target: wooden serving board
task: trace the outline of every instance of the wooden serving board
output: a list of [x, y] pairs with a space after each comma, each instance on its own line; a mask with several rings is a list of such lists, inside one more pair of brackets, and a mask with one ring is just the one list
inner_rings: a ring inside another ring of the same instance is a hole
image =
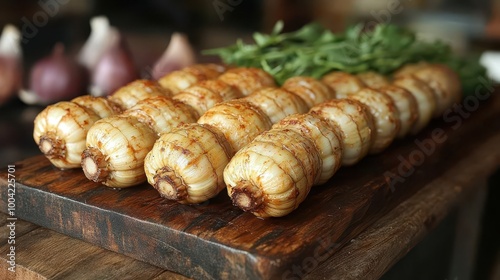
[[[433, 122], [425, 131], [415, 137], [396, 142], [380, 155], [367, 157], [354, 167], [344, 167], [326, 184], [315, 187], [296, 211], [283, 218], [259, 219], [234, 207], [225, 192], [206, 203], [192, 206], [182, 205], [162, 199], [154, 189], [147, 184], [123, 190], [116, 190], [88, 181], [81, 170], [57, 170], [41, 155], [15, 163], [17, 184], [16, 201], [16, 216], [39, 225], [187, 276], [195, 278], [252, 279], [268, 279], [293, 277], [310, 271], [310, 267], [326, 261], [343, 246], [374, 222], [425, 185], [442, 174], [457, 161], [464, 158], [476, 147], [500, 131], [500, 98], [493, 97], [480, 105], [478, 110], [465, 117], [454, 113], [449, 116], [456, 118]], [[7, 211], [7, 170], [0, 171], [0, 211]], [[432, 142], [433, 151], [426, 154], [416, 140], [427, 143]], [[440, 143], [430, 140], [438, 135], [446, 141]], [[409, 157], [414, 159], [413, 166], [407, 165]], [[391, 181], [389, 177], [395, 178], [399, 174], [398, 181]]]

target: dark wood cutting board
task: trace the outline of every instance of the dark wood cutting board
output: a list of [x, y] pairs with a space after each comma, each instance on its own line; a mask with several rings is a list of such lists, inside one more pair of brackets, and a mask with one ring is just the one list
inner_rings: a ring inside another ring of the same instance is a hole
[[[147, 184], [123, 190], [114, 190], [87, 180], [80, 169], [62, 171], [55, 168], [41, 155], [15, 163], [16, 187], [16, 216], [44, 227], [69, 235], [172, 271], [195, 278], [252, 279], [278, 279], [296, 276], [306, 270], [302, 265], [309, 263], [313, 267], [326, 260], [375, 221], [442, 173], [484, 141], [500, 131], [500, 98], [494, 97], [483, 103], [467, 117], [452, 113], [446, 119], [434, 121], [427, 129], [417, 136], [393, 143], [391, 147], [379, 155], [367, 157], [354, 167], [344, 167], [326, 184], [315, 187], [296, 211], [283, 218], [259, 219], [232, 206], [226, 192], [204, 204], [191, 206], [174, 203], [160, 198], [157, 192]], [[0, 211], [7, 211], [7, 171], [4, 167], [0, 173]], [[426, 154], [416, 140], [434, 144], [433, 151]], [[439, 131], [445, 141], [439, 144], [431, 140]], [[412, 157], [416, 161], [413, 167], [403, 165]], [[400, 174], [398, 181], [391, 181], [388, 177]]]

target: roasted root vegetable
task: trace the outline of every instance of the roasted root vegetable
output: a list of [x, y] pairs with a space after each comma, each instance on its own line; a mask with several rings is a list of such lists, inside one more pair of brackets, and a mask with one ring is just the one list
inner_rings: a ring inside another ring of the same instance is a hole
[[411, 129], [418, 118], [418, 111], [417, 102], [414, 96], [410, 92], [403, 88], [391, 85], [378, 88], [379, 91], [389, 96], [398, 110], [398, 115], [400, 126], [399, 131], [397, 135], [398, 138], [402, 138], [408, 135]]
[[70, 101], [79, 105], [87, 108], [95, 112], [100, 118], [104, 118], [121, 113], [122, 111], [121, 107], [110, 100], [102, 97], [96, 97], [89, 95], [85, 95], [74, 98]]
[[296, 113], [305, 113], [309, 108], [303, 99], [291, 92], [281, 88], [265, 88], [260, 90], [259, 90], [244, 98], [244, 100], [249, 102], [258, 107], [267, 115], [273, 124], [287, 116]]
[[190, 106], [184, 103], [165, 96], [155, 96], [142, 100], [128, 110], [122, 115], [131, 116], [150, 127], [158, 136], [164, 133], [170, 132], [174, 128], [180, 124], [196, 122], [199, 116]]
[[349, 96], [348, 98], [356, 100], [366, 105], [374, 120], [375, 128], [373, 141], [369, 151], [371, 153], [379, 153], [389, 146], [392, 143], [399, 131], [400, 123], [398, 110], [391, 98], [386, 94], [370, 88], [364, 88], [358, 92]]
[[435, 96], [436, 106], [434, 117], [438, 117], [442, 115], [446, 109], [451, 108], [454, 103], [460, 102], [462, 94], [461, 84], [458, 75], [447, 66], [440, 64], [432, 64], [421, 67], [413, 74], [428, 85], [432, 89]]
[[130, 116], [119, 115], [99, 120], [89, 129], [86, 141], [87, 147], [81, 155], [81, 163], [84, 172], [87, 178], [95, 182], [100, 182], [105, 185], [112, 187], [119, 188], [128, 187], [143, 182], [145, 179], [143, 160], [157, 138], [155, 132], [145, 124]]
[[218, 78], [221, 74], [227, 70], [226, 66], [219, 64], [196, 64], [183, 68], [183, 69], [174, 71], [167, 74], [158, 80], [158, 82], [161, 86], [174, 94], [176, 94], [201, 81], [214, 79]]
[[[308, 106], [304, 100], [290, 91], [280, 88], [263, 88], [239, 100], [221, 103], [210, 109], [198, 119], [198, 124], [208, 126], [223, 136], [221, 141], [219, 150], [226, 146], [230, 149], [230, 156], [243, 147], [258, 135], [270, 129], [273, 124], [290, 115], [307, 112]], [[173, 132], [161, 136], [145, 160], [145, 168], [149, 183], [155, 187], [163, 197], [183, 203], [200, 203], [214, 196], [224, 188], [214, 182], [222, 182], [222, 172], [217, 172], [225, 167], [226, 162], [218, 158], [210, 159], [210, 168], [197, 168], [197, 174], [184, 172], [186, 168], [192, 169], [193, 165], [197, 166], [198, 159], [207, 151], [203, 149], [194, 150], [192, 146], [204, 145], [195, 141], [180, 141], [173, 145], [167, 144], [165, 139], [173, 137]], [[178, 174], [186, 174], [186, 176], [200, 176], [204, 173], [203, 178], [207, 178], [207, 183], [203, 185], [206, 193], [201, 196], [200, 181], [193, 186], [185, 182], [193, 182], [194, 178], [181, 176]], [[311, 128], [305, 123], [300, 127], [294, 129], [301, 132], [307, 130], [319, 137], [318, 131]], [[163, 176], [165, 169], [178, 175], [178, 179], [172, 181], [170, 176]], [[311, 142], [312, 149], [315, 149], [315, 145], [325, 145], [321, 140]], [[325, 161], [335, 166], [334, 159], [324, 156]], [[214, 132], [209, 129], [204, 129], [199, 132], [213, 134]], [[310, 83], [304, 83], [304, 90], [312, 88]], [[195, 129], [196, 125], [184, 128], [184, 130]], [[176, 130], [175, 133], [190, 133], [182, 130]], [[323, 155], [317, 155], [317, 160], [322, 161]], [[300, 135], [300, 132], [290, 132], [290, 135]], [[172, 149], [186, 152], [182, 155]], [[310, 100], [318, 100], [324, 97], [317, 97]], [[318, 94], [325, 96], [324, 91]], [[195, 139], [204, 139], [202, 136]], [[263, 79], [267, 79], [265, 74]]]
[[[420, 65], [405, 70], [405, 74], [397, 77], [392, 85], [383, 85], [376, 89], [367, 87], [356, 92], [347, 92], [347, 99], [336, 99], [315, 106], [305, 115], [291, 116], [289, 120], [274, 126], [270, 131], [259, 136], [249, 144], [236, 153], [225, 169], [224, 178], [233, 204], [260, 217], [277, 217], [286, 215], [296, 208], [313, 185], [309, 176], [315, 172], [317, 161], [305, 156], [314, 152], [299, 145], [308, 146], [308, 141], [313, 141], [319, 154], [323, 151], [331, 153], [333, 146], [317, 145], [317, 135], [303, 131], [300, 137], [292, 137], [288, 131], [292, 129], [297, 133], [297, 122], [304, 122], [308, 115], [328, 123], [330, 131], [337, 132], [341, 140], [337, 144], [342, 147], [342, 164], [349, 165], [359, 161], [368, 151], [379, 152], [389, 145], [396, 136], [402, 137], [409, 132], [416, 133], [424, 127], [436, 112], [452, 105], [448, 94], [437, 94], [423, 81], [412, 74], [413, 71], [439, 71], [431, 65]], [[440, 85], [441, 93], [450, 93], [460, 88], [450, 82], [453, 78], [444, 79], [440, 74], [426, 76], [436, 85]], [[327, 169], [323, 169], [322, 180], [316, 179], [320, 182], [327, 180], [334, 172], [326, 173]], [[447, 105], [440, 108], [435, 105], [444, 101]], [[286, 137], [272, 137], [267, 135], [289, 135]], [[273, 142], [268, 140], [273, 138], [280, 140]], [[332, 87], [339, 86], [334, 82]], [[293, 152], [296, 156], [289, 156]], [[273, 146], [269, 143], [278, 143]]]
[[273, 126], [273, 129], [287, 129], [292, 130], [304, 137], [310, 138], [319, 154], [321, 162], [321, 169], [319, 174], [316, 178], [314, 184], [323, 184], [338, 170], [341, 165], [343, 152], [342, 147], [342, 139], [340, 135], [339, 127], [337, 125], [333, 125], [322, 118], [309, 114], [295, 114], [285, 118]]
[[328, 86], [335, 92], [336, 98], [345, 98], [349, 95], [357, 92], [366, 86], [358, 76], [347, 73], [338, 71], [334, 71], [324, 76], [321, 80], [324, 83]]
[[[209, 110], [199, 119], [197, 124], [181, 127], [169, 133], [163, 134], [154, 145], [151, 151], [145, 158], [144, 167], [149, 183], [156, 188], [162, 197], [182, 203], [200, 203], [218, 194], [224, 187], [222, 176], [223, 169], [235, 151], [246, 145], [252, 139], [263, 131], [270, 129], [271, 123], [268, 117], [257, 107], [246, 101], [240, 100], [235, 100], [219, 104]], [[183, 141], [173, 141], [182, 137]]]
[[302, 98], [306, 103], [309, 108], [329, 100], [335, 98], [335, 92], [331, 88], [327, 86], [322, 82], [314, 78], [298, 76], [287, 79], [282, 86], [282, 88], [289, 91]]
[[218, 103], [229, 100], [240, 98], [243, 96], [238, 89], [219, 80], [205, 80], [207, 81], [202, 81], [184, 90], [180, 93], [175, 95], [173, 99], [180, 101], [191, 106], [195, 110], [196, 110], [199, 116], [203, 115], [206, 111], [214, 106]]
[[418, 116], [417, 120], [411, 129], [410, 133], [415, 134], [422, 130], [430, 121], [435, 113], [436, 109], [436, 102], [435, 97], [430, 87], [424, 82], [414, 76], [410, 75], [406, 75], [401, 77], [397, 78], [393, 81], [393, 85], [401, 87], [409, 91], [415, 98], [417, 102]]
[[221, 75], [218, 79], [230, 85], [236, 87], [245, 97], [258, 89], [268, 87], [275, 87], [276, 84], [272, 76], [266, 72], [260, 69], [256, 68], [243, 68], [234, 68], [230, 69]]
[[193, 123], [178, 127], [170, 133], [162, 134], [146, 157], [144, 168], [149, 183], [157, 189], [161, 196], [184, 203], [197, 203], [205, 201], [219, 193], [225, 186], [222, 177], [223, 170], [232, 155], [231, 149], [221, 132], [209, 125]]
[[117, 104], [125, 110], [130, 108], [137, 104], [140, 101], [153, 96], [170, 96], [173, 94], [171, 92], [163, 88], [157, 83], [152, 81], [146, 80], [136, 80], [122, 87], [108, 97], [111, 101]]
[[258, 136], [252, 142], [237, 153], [226, 167], [224, 173], [224, 180], [227, 185], [229, 195], [235, 205], [260, 217], [278, 217], [286, 215], [298, 207], [308, 194], [312, 185], [316, 180], [321, 171], [321, 159], [316, 147], [310, 139], [291, 129], [273, 129]]
[[[137, 134], [142, 132], [147, 137], [152, 132], [154, 136], [154, 141], [146, 141], [139, 153], [124, 153], [124, 150], [119, 150], [110, 145], [102, 145], [102, 130], [113, 124], [114, 119], [104, 122], [96, 123], [97, 128], [90, 130], [87, 136], [87, 147], [82, 155], [82, 166], [88, 179], [101, 183], [110, 187], [122, 188], [136, 185], [145, 181], [144, 161], [147, 153], [153, 148], [153, 144], [160, 135], [169, 133], [179, 125], [196, 122], [199, 116], [199, 112], [203, 112], [218, 102], [241, 96], [237, 89], [220, 81], [206, 81], [198, 83], [180, 94], [180, 98], [171, 98], [158, 95], [144, 99], [124, 112], [120, 117], [131, 118], [142, 125], [135, 127], [136, 131], [129, 130], [125, 122], [120, 122], [126, 127], [114, 126], [117, 131], [124, 129], [132, 133], [122, 133], [122, 137], [118, 138], [116, 145], [126, 146], [136, 141]], [[127, 160], [134, 163], [133, 168], [113, 163], [113, 158], [119, 158], [120, 162]], [[116, 173], [122, 176], [131, 175], [126, 178], [116, 179]], [[232, 114], [240, 114], [236, 109]], [[252, 122], [249, 126], [256, 125]], [[252, 71], [253, 69], [240, 72]], [[234, 77], [235, 80], [242, 79]], [[197, 105], [197, 109], [192, 107]], [[142, 165], [142, 169], [137, 167]]]
[[272, 123], [267, 115], [258, 107], [246, 100], [236, 100], [232, 101], [226, 102], [217, 105], [209, 110], [199, 118], [198, 123], [202, 124], [206, 124], [214, 127], [224, 135], [224, 138], [227, 142], [233, 153], [243, 147], [257, 135], [271, 128]]
[[72, 102], [64, 101], [46, 107], [35, 119], [33, 136], [42, 153], [50, 160], [52, 164], [59, 168], [64, 169], [74, 168], [80, 166], [80, 157], [81, 153], [85, 148], [85, 138], [88, 131], [93, 124], [101, 118], [96, 113], [91, 110]]
[[342, 165], [348, 166], [356, 163], [366, 156], [371, 146], [374, 136], [374, 121], [372, 116], [369, 112], [367, 107], [359, 101], [347, 99], [335, 99], [330, 101], [320, 104], [312, 108], [309, 113], [323, 119], [336, 129], [341, 140], [341, 146], [343, 150]]
[[38, 114], [34, 121], [34, 129], [33, 136], [42, 153], [50, 160], [52, 164], [61, 169], [66, 169], [75, 168], [80, 166], [80, 156], [85, 147], [85, 141], [87, 132], [94, 123], [101, 118], [106, 117], [120, 113], [121, 109], [114, 103], [102, 97], [93, 97], [88, 95], [75, 98], [70, 102], [66, 101], [47, 106], [42, 112]]
[[389, 79], [385, 76], [373, 71], [366, 71], [368, 72], [363, 72], [356, 75], [366, 86], [377, 89], [381, 87], [389, 85], [390, 83]]

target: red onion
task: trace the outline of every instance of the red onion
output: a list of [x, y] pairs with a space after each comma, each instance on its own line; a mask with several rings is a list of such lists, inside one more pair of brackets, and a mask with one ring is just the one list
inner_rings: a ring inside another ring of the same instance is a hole
[[37, 62], [31, 70], [30, 77], [30, 91], [22, 91], [20, 98], [25, 102], [31, 104], [48, 104], [64, 100], [68, 100], [80, 95], [84, 94], [88, 79], [87, 73], [84, 67], [80, 65], [75, 61], [64, 55], [64, 45], [58, 44], [53, 48], [53, 53], [49, 56], [44, 58]]
[[156, 80], [173, 71], [178, 70], [187, 66], [191, 65], [195, 63], [195, 53], [189, 42], [187, 37], [183, 34], [179, 33], [173, 33], [171, 37], [170, 43], [165, 51], [156, 63], [153, 68], [152, 73], [152, 78]]
[[120, 40], [102, 55], [95, 67], [92, 71], [90, 93], [95, 96], [102, 96], [111, 94], [121, 87], [139, 78], [139, 73], [133, 61], [133, 59], [124, 39], [120, 37]]
[[11, 25], [6, 25], [3, 30], [0, 39], [0, 105], [1, 105], [8, 101], [20, 88], [22, 80], [22, 65], [21, 67], [22, 53], [20, 43], [21, 34], [17, 28]]

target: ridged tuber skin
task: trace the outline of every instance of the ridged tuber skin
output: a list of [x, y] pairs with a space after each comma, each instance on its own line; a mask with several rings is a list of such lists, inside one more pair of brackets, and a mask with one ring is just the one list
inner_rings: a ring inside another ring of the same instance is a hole
[[408, 91], [404, 88], [392, 85], [389, 85], [378, 88], [379, 91], [386, 94], [391, 98], [399, 112], [398, 117], [399, 115], [400, 128], [396, 138], [402, 138], [407, 136], [418, 118], [418, 111], [417, 102], [414, 96]]
[[356, 93], [349, 95], [348, 99], [353, 99], [365, 104], [373, 118], [375, 126], [375, 130], [374, 137], [369, 153], [374, 154], [382, 152], [384, 150], [392, 143], [399, 131], [400, 123], [398, 110], [391, 98], [386, 94], [370, 88], [364, 88]]
[[447, 109], [452, 107], [453, 104], [460, 102], [462, 95], [462, 89], [460, 79], [457, 73], [456, 73], [447, 66], [440, 64], [434, 64], [422, 67], [414, 73], [415, 77], [421, 80], [429, 86], [433, 91], [436, 102], [436, 108], [433, 117], [440, 117]]
[[175, 95], [173, 99], [177, 100], [189, 105], [195, 110], [196, 110], [199, 116], [203, 115], [207, 110], [213, 107], [218, 103], [226, 101], [240, 98], [243, 96], [239, 90], [232, 86], [218, 80], [205, 80], [207, 81], [202, 81], [190, 87]]
[[202, 81], [216, 79], [223, 73], [227, 70], [227, 67], [221, 64], [196, 64], [184, 68], [180, 70], [174, 71], [167, 74], [158, 80], [159, 84], [173, 94], [179, 93], [197, 83]]
[[342, 140], [338, 126], [333, 126], [322, 118], [309, 114], [294, 114], [283, 119], [272, 127], [274, 129], [287, 129], [292, 130], [304, 137], [310, 138], [319, 154], [321, 161], [321, 171], [313, 185], [317, 185], [325, 183], [340, 168], [342, 161], [342, 156], [343, 152], [342, 147]]
[[254, 92], [248, 96], [242, 99], [251, 103], [263, 111], [269, 118], [272, 124], [274, 124], [289, 115], [297, 113], [303, 113], [307, 112], [309, 108], [303, 99], [291, 92], [282, 88], [264, 88]]
[[[224, 188], [222, 171], [233, 154], [259, 134], [271, 128], [272, 124], [268, 117], [257, 107], [247, 101], [241, 100], [233, 100], [218, 104], [206, 112], [200, 118], [197, 125], [184, 126], [171, 132], [162, 135], [145, 159], [145, 170], [149, 183], [156, 188], [162, 197], [182, 203], [190, 204], [203, 202], [215, 196]], [[178, 135], [185, 135], [182, 141], [175, 141], [175, 145], [168, 142], [178, 138]], [[196, 161], [200, 158], [208, 159], [201, 164]], [[227, 154], [227, 158], [222, 156]]]
[[[128, 120], [128, 122], [120, 121], [125, 127], [120, 127], [114, 121], [123, 119], [109, 119], [108, 123], [115, 126], [117, 130], [126, 129], [135, 133], [122, 133], [121, 137], [116, 139], [115, 145], [128, 145], [127, 143], [136, 141], [137, 134], [142, 132], [148, 140], [144, 144], [144, 146], [140, 153], [123, 153], [123, 150], [116, 150], [111, 146], [106, 146], [98, 147], [101, 138], [106, 136], [101, 129], [107, 129], [107, 124], [103, 123], [96, 124], [98, 127], [89, 131], [87, 137], [87, 148], [82, 155], [82, 166], [88, 179], [98, 182], [102, 182], [106, 186], [118, 188], [128, 187], [137, 185], [146, 181], [143, 163], [147, 154], [153, 147], [155, 140], [162, 134], [170, 132], [180, 125], [196, 122], [199, 117], [198, 113], [189, 105], [169, 97], [158, 95], [153, 96], [142, 100], [119, 116]], [[198, 95], [199, 100], [198, 104], [205, 104], [202, 106], [209, 106], [212, 102], [205, 94], [208, 90], [202, 84], [197, 86], [189, 92], [193, 93], [200, 92]], [[121, 153], [120, 157], [122, 161], [137, 162], [142, 163], [142, 168], [135, 167], [129, 170], [127, 166], [113, 164], [111, 160], [116, 153]], [[212, 97], [218, 95], [218, 99], [222, 100], [233, 97], [234, 95], [224, 92], [222, 96], [215, 92], [211, 92]], [[217, 87], [213, 86], [211, 88], [215, 90], [218, 89], [225, 91], [228, 88], [218, 83]], [[133, 131], [127, 128], [129, 123], [139, 123]], [[117, 174], [121, 176], [126, 176], [130, 173], [132, 175], [127, 178], [111, 178]], [[151, 131], [155, 136], [153, 141], [148, 137]]]
[[233, 153], [237, 151], [247, 144], [254, 138], [261, 133], [271, 128], [272, 124], [268, 117], [260, 108], [245, 100], [235, 100], [222, 103], [219, 104], [207, 111], [198, 121], [198, 123], [210, 125], [222, 133]]
[[240, 68], [234, 68], [230, 69], [223, 74], [218, 78], [219, 80], [235, 87], [241, 92], [243, 96], [247, 96], [259, 89], [267, 87], [276, 87], [276, 84], [272, 76], [266, 72], [260, 69], [254, 68], [248, 68], [242, 67]]
[[431, 89], [427, 84], [414, 76], [410, 75], [407, 75], [397, 78], [393, 81], [393, 85], [401, 87], [409, 91], [415, 98], [417, 102], [418, 114], [417, 120], [413, 126], [410, 131], [411, 134], [416, 134], [422, 130], [429, 123], [433, 116], [436, 109], [436, 98]]
[[69, 101], [60, 102], [46, 107], [35, 119], [33, 136], [41, 151], [51, 162], [52, 164], [61, 169], [68, 169], [80, 167], [80, 156], [85, 148], [85, 143], [86, 135], [91, 126], [100, 119], [121, 113], [121, 109], [118, 105], [103, 97], [95, 97], [88, 95], [84, 95]]
[[356, 75], [362, 82], [364, 84], [368, 87], [376, 89], [378, 89], [382, 87], [390, 85], [390, 83], [389, 79], [385, 76], [376, 72], [372, 71], [366, 71], [368, 72], [363, 72], [359, 73]]
[[101, 118], [91, 110], [72, 102], [64, 101], [46, 107], [42, 112], [38, 114], [34, 121], [34, 129], [33, 136], [42, 153], [48, 158], [53, 165], [61, 169], [66, 169], [75, 168], [80, 166], [80, 157], [81, 153], [85, 148], [86, 134], [93, 124]]
[[[350, 165], [360, 160], [368, 151], [377, 152], [384, 148], [398, 135], [403, 136], [408, 132], [414, 133], [424, 127], [436, 112], [443, 109], [435, 105], [450, 99], [448, 94], [435, 94], [426, 83], [412, 75], [414, 71], [436, 71], [433, 65], [415, 65], [404, 70], [405, 74], [397, 76], [392, 85], [384, 85], [376, 89], [367, 87], [348, 94], [348, 98], [332, 100], [315, 106], [304, 116], [311, 116], [328, 123], [331, 131], [338, 131], [343, 147], [342, 161], [344, 165]], [[278, 147], [267, 148], [268, 142], [260, 140], [264, 133], [235, 154], [224, 171], [224, 179], [227, 185], [228, 192], [235, 205], [260, 217], [279, 217], [289, 214], [305, 197], [290, 194], [297, 189], [299, 194], [306, 193], [313, 185], [305, 178], [304, 172], [313, 162], [310, 158], [300, 159], [292, 157], [282, 160], [287, 152], [298, 151], [297, 145], [306, 143], [305, 139], [298, 137], [287, 137], [274, 142]], [[316, 147], [330, 152], [332, 146], [318, 144], [319, 138], [306, 130], [304, 126], [296, 126], [300, 115], [290, 117], [278, 125], [273, 126], [271, 131], [277, 134], [295, 128], [294, 132], [301, 132], [303, 137], [313, 141]], [[427, 76], [432, 82], [441, 86], [442, 93], [449, 93], [461, 87], [451, 83], [454, 79], [453, 75], [442, 75]], [[405, 131], [401, 132], [398, 127], [399, 122], [404, 123]], [[406, 110], [405, 114], [400, 114], [397, 110]], [[312, 153], [309, 149], [302, 154]], [[281, 196], [269, 196], [277, 193]], [[325, 163], [320, 155], [321, 163]], [[325, 172], [324, 180], [328, 180]], [[305, 122], [305, 117], [299, 121]]]
[[223, 169], [233, 154], [224, 137], [218, 130], [208, 125], [194, 123], [181, 126], [170, 133], [163, 134], [158, 140], [146, 157], [144, 168], [149, 182], [163, 197], [183, 203], [193, 204], [203, 202], [216, 195], [225, 187], [222, 177]]
[[[308, 108], [307, 103], [301, 98], [290, 91], [280, 88], [262, 88], [244, 98], [221, 103], [206, 111], [198, 120], [198, 124], [207, 125], [215, 130], [223, 136], [221, 145], [226, 145], [232, 154], [244, 147], [258, 135], [270, 129], [272, 124], [290, 115], [307, 112]], [[180, 159], [181, 166], [172, 155], [174, 147], [158, 143], [153, 150], [161, 152], [151, 152], [146, 159], [145, 166], [149, 183], [157, 188], [162, 196], [183, 203], [200, 203], [216, 195], [212, 190], [216, 189], [220, 191], [221, 189], [215, 186], [214, 179], [203, 187], [208, 193], [202, 196], [199, 187], [193, 188], [185, 183], [193, 178], [178, 176], [176, 180], [162, 179], [162, 188], [158, 187], [158, 179], [164, 177], [157, 174], [162, 174], [166, 169], [169, 173], [181, 174], [185, 166], [185, 160]], [[239, 73], [246, 73], [241, 77], [250, 77], [267, 80], [267, 74], [263, 73], [257, 75], [260, 71], [241, 69], [234, 69], [226, 79], [238, 80], [234, 74]], [[215, 174], [213, 170], [219, 170], [225, 168], [226, 162], [217, 160], [211, 162], [210, 168], [199, 170], [202, 174], [209, 173], [218, 177], [218, 181], [222, 181], [222, 173]], [[185, 141], [178, 144], [175, 149], [186, 151], [190, 156], [194, 156], [188, 148], [191, 142]], [[290, 135], [301, 134], [298, 132], [308, 128], [306, 124], [303, 128], [297, 128], [295, 134], [290, 131]], [[311, 83], [304, 83], [304, 89], [311, 89]], [[173, 193], [187, 193], [183, 196], [171, 195]], [[333, 159], [325, 157], [326, 161], [333, 163]], [[327, 96], [326, 92], [319, 92], [323, 96]], [[322, 161], [322, 157], [318, 155], [318, 160]], [[190, 126], [185, 129], [195, 129]], [[266, 83], [262, 82], [257, 84], [263, 85]], [[317, 100], [324, 97], [310, 99]], [[163, 134], [162, 138], [169, 136]], [[255, 89], [255, 83], [251, 86]], [[210, 133], [206, 129], [204, 133]], [[314, 149], [316, 143], [312, 143]], [[167, 188], [164, 184], [170, 184]], [[168, 190], [168, 193], [163, 192]]]
[[321, 172], [321, 158], [313, 142], [292, 129], [279, 129], [272, 129], [260, 135], [253, 141], [238, 152], [226, 167], [224, 173], [224, 180], [227, 185], [228, 194], [231, 198], [234, 205], [259, 217], [278, 217], [286, 215], [298, 207], [308, 194], [313, 183], [317, 181], [317, 177]]
[[113, 102], [117, 104], [124, 110], [129, 109], [140, 101], [153, 96], [166, 96], [168, 97], [172, 95], [172, 93], [166, 89], [162, 88], [157, 82], [146, 80], [136, 80], [122, 87], [116, 91], [110, 96], [108, 98]]
[[334, 90], [327, 86], [322, 82], [314, 78], [301, 76], [297, 76], [288, 79], [283, 83], [282, 88], [289, 91], [302, 98], [305, 102], [309, 108], [311, 108], [316, 105], [327, 101], [331, 99], [335, 98], [335, 94]]
[[162, 96], [153, 96], [155, 97], [148, 98], [141, 101], [131, 108], [123, 113], [122, 115], [134, 117], [142, 123], [146, 124], [158, 135], [169, 132], [176, 127], [183, 124], [196, 122], [199, 116], [190, 106], [168, 97]]
[[353, 165], [358, 162], [367, 155], [372, 143], [374, 136], [374, 131], [375, 127], [372, 115], [368, 112], [368, 108], [359, 101], [347, 99], [336, 99], [317, 105], [310, 110], [309, 114], [323, 119], [330, 124], [331, 127], [335, 127], [341, 139], [343, 154], [342, 161], [342, 165], [347, 166]]
[[97, 121], [90, 129], [87, 135], [86, 148], [81, 155], [81, 164], [87, 178], [95, 182], [99, 182], [107, 186], [117, 188], [129, 187], [144, 182], [146, 178], [144, 172], [144, 158], [151, 148], [157, 138], [155, 132], [149, 127], [131, 116], [119, 115]]
[[95, 113], [101, 118], [104, 118], [121, 113], [122, 111], [121, 107], [110, 100], [103, 97], [97, 97], [89, 95], [85, 95], [74, 98], [70, 101], [91, 110]]
[[362, 81], [362, 80], [355, 75], [343, 72], [337, 71], [329, 73], [322, 77], [321, 81], [331, 88], [335, 93], [337, 98], [345, 98], [349, 95], [357, 92], [366, 86]]

